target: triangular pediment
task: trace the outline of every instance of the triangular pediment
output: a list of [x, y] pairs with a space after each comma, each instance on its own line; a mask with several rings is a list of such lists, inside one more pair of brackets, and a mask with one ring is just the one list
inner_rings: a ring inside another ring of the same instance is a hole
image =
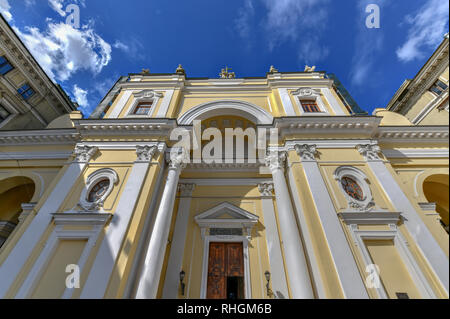
[[237, 220], [241, 219], [244, 221], [257, 221], [259, 217], [255, 215], [236, 206], [228, 202], [224, 202], [196, 216], [195, 219], [198, 222], [202, 220], [210, 220], [215, 219], [213, 220], [224, 219], [233, 219]]

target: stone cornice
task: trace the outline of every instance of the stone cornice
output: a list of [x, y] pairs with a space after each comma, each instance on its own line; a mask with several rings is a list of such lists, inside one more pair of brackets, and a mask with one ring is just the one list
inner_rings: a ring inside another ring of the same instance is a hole
[[111, 136], [134, 135], [157, 136], [168, 136], [171, 130], [176, 127], [176, 121], [173, 119], [134, 119], [129, 118], [125, 119], [112, 119], [102, 120], [92, 119], [76, 120], [74, 121], [75, 127], [83, 137], [86, 136]]
[[448, 126], [383, 126], [378, 128], [373, 137], [380, 142], [396, 142], [400, 143], [423, 142], [435, 142], [448, 144], [449, 130]]
[[375, 133], [381, 120], [381, 117], [369, 116], [304, 116], [300, 117], [290, 117], [276, 118], [274, 121], [274, 127], [279, 129], [279, 134], [281, 138], [285, 137], [287, 135], [295, 135], [299, 137], [315, 135], [339, 135], [358, 134], [370, 137]]
[[22, 145], [54, 145], [67, 144], [71, 145], [74, 144], [80, 140], [80, 136], [76, 129], [59, 129], [53, 130], [47, 129], [45, 130], [30, 130], [4, 131], [0, 132], [0, 145], [11, 145], [15, 146]]

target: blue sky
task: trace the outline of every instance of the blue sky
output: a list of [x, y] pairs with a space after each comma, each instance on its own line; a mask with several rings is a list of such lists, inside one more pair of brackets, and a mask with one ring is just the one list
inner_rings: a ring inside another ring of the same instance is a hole
[[[281, 71], [303, 71], [305, 64], [316, 65], [317, 69], [336, 74], [362, 108], [371, 113], [374, 108], [384, 107], [403, 81], [414, 76], [440, 43], [448, 29], [449, 3], [444, 0], [347, 0], [343, 1], [321, 0], [216, 0], [163, 1], [133, 0], [0, 0], [0, 11], [13, 27], [49, 76], [61, 85], [71, 97], [79, 103], [85, 116], [89, 115], [119, 76], [141, 71], [145, 67], [153, 73], [173, 73], [180, 62], [185, 69], [188, 77], [216, 77], [225, 65], [231, 67], [238, 77], [265, 76], [271, 64]], [[365, 7], [372, 3], [380, 7], [380, 29], [367, 29]], [[80, 29], [65, 23], [68, 14], [64, 11], [69, 4], [76, 4], [80, 9]]]

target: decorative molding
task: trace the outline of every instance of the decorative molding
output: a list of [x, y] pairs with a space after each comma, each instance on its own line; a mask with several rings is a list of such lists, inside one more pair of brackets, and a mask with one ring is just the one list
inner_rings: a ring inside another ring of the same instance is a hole
[[356, 146], [356, 148], [360, 154], [364, 156], [364, 158], [368, 161], [374, 161], [381, 160], [378, 154], [381, 152], [381, 148], [376, 144], [361, 144]]
[[449, 158], [449, 149], [423, 148], [419, 148], [409, 149], [405, 148], [403, 149], [388, 149], [382, 150], [383, 155], [387, 158], [445, 158]]
[[[368, 183], [368, 179], [364, 173], [358, 169], [350, 166], [339, 166], [334, 173], [334, 177], [348, 202], [348, 208], [355, 211], [362, 211], [367, 212], [371, 211], [376, 208], [372, 193]], [[355, 180], [362, 189], [364, 197], [362, 200], [358, 200], [348, 195], [342, 185], [341, 180], [345, 177], [349, 177]]]
[[170, 151], [166, 152], [166, 159], [169, 165], [168, 166], [169, 169], [180, 170], [184, 169], [190, 161], [189, 154], [189, 153], [185, 148], [181, 148], [177, 150], [176, 150], [172, 148]]
[[195, 184], [198, 186], [241, 186], [245, 185], [252, 186], [256, 186], [263, 183], [272, 183], [272, 179], [262, 178], [204, 178], [188, 178], [186, 179], [180, 179], [179, 183], [183, 184], [184, 183], [190, 183]]
[[137, 160], [135, 161], [140, 162], [151, 162], [153, 158], [158, 152], [158, 147], [153, 145], [154, 146], [146, 145], [137, 145], [136, 148]]
[[47, 129], [43, 130], [25, 130], [3, 131], [0, 135], [0, 145], [11, 145], [15, 146], [20, 145], [47, 145], [74, 144], [80, 140], [80, 136], [78, 132], [74, 129], [60, 129], [54, 130]]
[[106, 225], [111, 218], [113, 214], [105, 213], [88, 213], [82, 212], [84, 213], [57, 213], [53, 214], [53, 221], [55, 225], [60, 225], [83, 226], [93, 226], [95, 225], [102, 226]]
[[262, 197], [272, 197], [273, 195], [274, 187], [273, 183], [261, 183], [259, 184], [258, 185], [258, 189], [261, 194]]
[[[257, 224], [259, 217], [248, 212], [234, 205], [227, 202], [224, 202], [194, 217], [194, 219], [201, 229], [202, 239], [206, 236], [210, 228], [240, 228], [247, 234], [247, 238], [251, 239], [251, 229]], [[217, 218], [224, 214], [228, 214], [233, 218]]]
[[306, 144], [300, 145], [298, 144], [294, 146], [295, 150], [300, 157], [302, 161], [316, 161], [315, 157], [318, 153], [317, 149], [317, 145], [311, 144]]
[[382, 126], [378, 128], [376, 132], [373, 136], [373, 138], [378, 140], [378, 142], [388, 142], [403, 143], [401, 142], [410, 143], [414, 142], [421, 143], [427, 143], [434, 142], [448, 144], [449, 130], [448, 126], [440, 125], [442, 126]]
[[268, 152], [268, 153], [265, 158], [265, 162], [267, 167], [272, 171], [279, 169], [284, 169], [287, 157], [287, 156], [286, 152], [282, 151], [283, 152], [271, 151], [273, 152]]
[[180, 197], [192, 197], [192, 193], [196, 185], [193, 183], [179, 183], [178, 186], [178, 190], [180, 193]]
[[[89, 211], [89, 212], [101, 210], [106, 199], [108, 197], [119, 180], [117, 173], [113, 169], [109, 168], [104, 168], [96, 171], [88, 176], [86, 183], [86, 185], [81, 193], [80, 200], [77, 206], [84, 211]], [[105, 178], [109, 180], [109, 184], [108, 188], [104, 194], [99, 199], [94, 202], [88, 202], [88, 196], [92, 189], [97, 183]]]
[[0, 160], [24, 160], [45, 159], [68, 159], [72, 155], [72, 151], [41, 151], [35, 152], [31, 151], [25, 152], [0, 152]]
[[[315, 116], [325, 115], [329, 115], [323, 102], [320, 93], [320, 89], [315, 89], [308, 87], [304, 87], [296, 90], [291, 93], [294, 98], [296, 104], [299, 111], [300, 115]], [[316, 103], [320, 111], [321, 112], [311, 112], [313, 113], [304, 112], [303, 108], [301, 104], [301, 100], [309, 100], [313, 99]]]
[[376, 211], [372, 211], [370, 212], [344, 212], [338, 213], [338, 217], [339, 215], [347, 225], [357, 224], [358, 225], [397, 225], [401, 218], [401, 213], [396, 212]]
[[427, 211], [436, 212], [436, 203], [432, 202], [425, 202], [423, 203], [418, 203], [418, 204], [421, 208], [423, 211]]
[[86, 163], [89, 162], [92, 157], [98, 152], [98, 148], [97, 147], [84, 145], [77, 144], [73, 152], [74, 158], [74, 162], [82, 163]]

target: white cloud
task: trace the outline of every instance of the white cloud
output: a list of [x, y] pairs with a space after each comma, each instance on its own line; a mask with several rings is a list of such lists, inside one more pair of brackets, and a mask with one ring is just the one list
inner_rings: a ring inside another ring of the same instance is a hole
[[73, 87], [73, 94], [76, 102], [83, 108], [85, 108], [89, 106], [87, 98], [88, 91], [81, 88], [77, 86], [77, 84], [76, 83]]
[[94, 31], [91, 27], [85, 26], [80, 29], [76, 29], [69, 25], [62, 23], [56, 23], [50, 22], [46, 31], [44, 33], [35, 27], [25, 27], [24, 33], [17, 28], [14, 28], [38, 62], [52, 79], [56, 79], [62, 81], [69, 79], [73, 74], [80, 70], [89, 70], [97, 75], [111, 60], [111, 46], [98, 35]]
[[119, 40], [116, 40], [112, 46], [116, 49], [120, 50], [126, 53], [128, 57], [129, 57], [135, 60], [144, 60], [146, 55], [142, 52], [145, 52], [144, 48], [141, 41], [140, 41], [135, 38], [129, 38], [128, 40], [127, 38], [127, 43], [125, 43]]
[[66, 16], [66, 13], [63, 8], [63, 4], [64, 0], [48, 0], [48, 2], [51, 8], [56, 11], [59, 15], [64, 16], [62, 17]]
[[428, 0], [418, 11], [415, 15], [410, 15], [406, 17], [405, 22], [410, 25], [407, 39], [405, 43], [396, 51], [398, 59], [403, 62], [411, 61], [415, 59], [419, 59], [423, 57], [427, 54], [426, 49], [434, 49], [442, 40], [444, 34], [448, 32], [449, 10], [449, 5], [448, 1], [438, 0]]
[[[287, 41], [294, 42], [298, 42], [298, 55], [300, 60], [307, 63], [312, 63], [324, 59], [328, 54], [328, 48], [320, 43], [320, 36], [326, 27], [328, 19], [328, 6], [329, 0], [259, 0], [268, 12], [260, 21], [260, 25], [266, 32], [268, 39], [268, 44], [270, 50]], [[238, 12], [238, 16], [235, 20], [235, 28], [243, 38], [248, 38], [252, 29], [251, 21], [254, 16], [254, 8], [252, 0], [246, 0], [244, 7]]]
[[252, 0], [245, 0], [245, 2], [244, 7], [239, 9], [238, 14], [238, 16], [235, 21], [235, 27], [240, 36], [244, 38], [249, 38], [251, 33], [250, 22], [251, 19], [254, 15], [254, 9], [253, 5]]
[[0, 0], [0, 12], [8, 22], [12, 21], [12, 15], [10, 12], [11, 7], [9, 4], [8, 0]]
[[122, 50], [126, 52], [128, 52], [130, 49], [130, 47], [122, 42], [118, 40], [117, 39], [113, 45], [114, 48]]

